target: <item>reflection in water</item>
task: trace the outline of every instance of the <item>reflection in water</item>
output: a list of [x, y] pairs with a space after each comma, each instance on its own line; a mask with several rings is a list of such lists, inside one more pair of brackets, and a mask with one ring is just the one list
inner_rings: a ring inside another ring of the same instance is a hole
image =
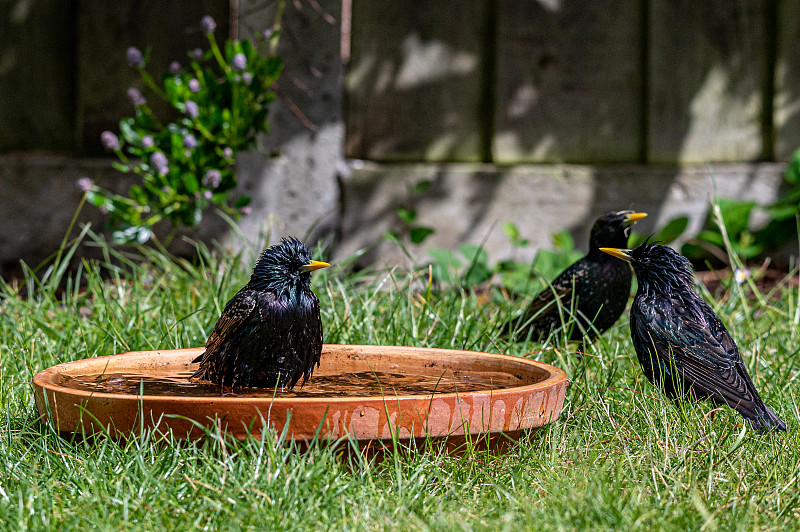
[[460, 371], [446, 370], [439, 374], [412, 374], [369, 371], [328, 375], [316, 375], [301, 388], [298, 384], [292, 392], [287, 391], [252, 388], [228, 388], [206, 382], [190, 381], [191, 370], [182, 369], [173, 371], [154, 371], [147, 374], [127, 373], [115, 373], [80, 375], [59, 375], [57, 384], [74, 389], [106, 393], [161, 396], [218, 397], [222, 396], [263, 398], [320, 397], [422, 395], [448, 393], [464, 393], [482, 390], [494, 390], [529, 384], [516, 376], [501, 372], [464, 373]]

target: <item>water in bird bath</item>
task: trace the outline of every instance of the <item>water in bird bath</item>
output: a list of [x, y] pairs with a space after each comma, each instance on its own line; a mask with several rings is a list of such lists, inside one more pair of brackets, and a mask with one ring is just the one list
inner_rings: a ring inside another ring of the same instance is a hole
[[193, 372], [184, 368], [150, 370], [146, 374], [131, 372], [60, 375], [56, 378], [56, 383], [67, 388], [91, 392], [157, 396], [224, 397], [281, 398], [423, 395], [454, 393], [468, 393], [480, 390], [497, 390], [518, 386], [524, 382], [520, 377], [504, 372], [470, 372], [447, 370], [443, 372], [426, 374], [379, 371], [346, 372], [340, 374], [316, 375], [303, 386], [298, 385], [290, 391], [255, 388], [229, 388], [189, 378]]

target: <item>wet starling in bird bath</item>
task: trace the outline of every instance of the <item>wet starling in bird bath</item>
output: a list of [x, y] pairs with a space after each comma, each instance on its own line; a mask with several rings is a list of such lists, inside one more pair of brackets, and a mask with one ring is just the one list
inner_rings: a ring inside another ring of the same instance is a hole
[[268, 248], [259, 257], [249, 281], [226, 305], [206, 343], [206, 350], [193, 362], [201, 362], [193, 377], [232, 387], [292, 388], [300, 379], [305, 383], [319, 363], [322, 346], [322, 330], [318, 298], [310, 288], [311, 271], [327, 267], [328, 263], [312, 260], [309, 250], [297, 238], [289, 237]]
[[578, 341], [584, 338], [591, 339], [604, 332], [616, 322], [623, 312], [630, 296], [632, 275], [631, 268], [600, 251], [600, 247], [626, 247], [632, 225], [648, 215], [631, 211], [620, 211], [606, 214], [597, 219], [591, 230], [588, 253], [565, 270], [546, 288], [535, 297], [521, 316], [506, 323], [503, 328], [503, 334], [513, 336], [521, 340], [530, 335], [531, 339], [541, 341], [553, 332], [564, 326], [570, 327], [569, 340]]
[[631, 310], [630, 328], [633, 342], [639, 361], [648, 380], [664, 390], [669, 398], [709, 398], [717, 404], [726, 404], [740, 413], [757, 431], [774, 430], [786, 431], [786, 424], [761, 399], [749, 375], [734, 341], [718, 317], [710, 307], [693, 289], [694, 279], [688, 259], [666, 246], [646, 242], [633, 250], [607, 248], [602, 251], [631, 263], [637, 276], [638, 288]]

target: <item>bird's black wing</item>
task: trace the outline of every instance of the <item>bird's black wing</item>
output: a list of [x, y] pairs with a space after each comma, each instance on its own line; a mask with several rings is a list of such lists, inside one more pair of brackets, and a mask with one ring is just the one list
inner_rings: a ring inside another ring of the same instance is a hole
[[532, 324], [543, 318], [543, 317], [552, 313], [558, 313], [559, 301], [562, 306], [569, 308], [574, 290], [574, 285], [572, 276], [567, 277], [559, 277], [541, 291], [531, 302], [526, 311], [526, 316], [532, 319]]
[[207, 359], [213, 355], [223, 342], [227, 338], [242, 326], [250, 317], [257, 305], [260, 296], [259, 292], [245, 288], [238, 292], [229, 300], [214, 327], [206, 343], [206, 350], [193, 362], [200, 362], [201, 366], [205, 365]]
[[[508, 322], [504, 326], [502, 333], [506, 335], [514, 333], [519, 337], [523, 337], [529, 329], [534, 331], [533, 338], [541, 338], [549, 333], [551, 329], [559, 327], [561, 323], [569, 320], [569, 313], [573, 303], [573, 296], [575, 288], [575, 277], [577, 273], [577, 262], [564, 271], [546, 287], [533, 298], [521, 316]], [[566, 314], [562, 318], [561, 312]]]
[[668, 302], [655, 305], [648, 319], [636, 321], [636, 335], [647, 345], [643, 346], [652, 352], [651, 345], [655, 348], [658, 361], [667, 373], [672, 366], [697, 390], [723, 401], [738, 410], [737, 405], [746, 406], [761, 402], [747, 373], [737, 348], [729, 333], [710, 307], [698, 297], [687, 298], [677, 295], [669, 298]]

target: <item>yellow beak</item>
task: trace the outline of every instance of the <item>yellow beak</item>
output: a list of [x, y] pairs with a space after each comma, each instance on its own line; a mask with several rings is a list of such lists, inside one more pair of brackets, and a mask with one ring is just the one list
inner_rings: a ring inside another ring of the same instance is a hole
[[629, 254], [630, 250], [626, 249], [610, 248], [598, 248], [602, 251], [608, 254], [625, 261], [629, 262], [632, 260]]
[[624, 224], [626, 227], [632, 225], [642, 219], [647, 217], [647, 213], [641, 212], [637, 212], [639, 213], [634, 213], [627, 215], [624, 221]]
[[301, 272], [309, 272], [328, 267], [331, 265], [325, 262], [319, 261], [313, 261], [313, 260], [299, 268]]

